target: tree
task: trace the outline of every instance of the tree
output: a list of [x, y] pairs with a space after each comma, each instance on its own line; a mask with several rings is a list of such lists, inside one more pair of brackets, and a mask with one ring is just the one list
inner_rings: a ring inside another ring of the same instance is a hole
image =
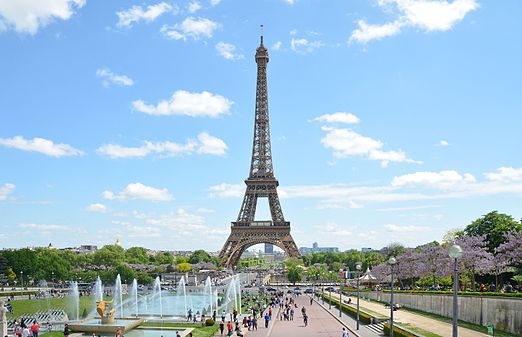
[[206, 251], [202, 250], [195, 250], [190, 256], [188, 260], [188, 261], [190, 264], [194, 264], [202, 262], [207, 262], [211, 261], [211, 257], [210, 256]]
[[187, 262], [187, 258], [180, 256], [176, 256], [175, 261], [176, 264], [184, 263]]
[[384, 255], [385, 255], [387, 261], [390, 257], [396, 257], [402, 254], [406, 251], [406, 249], [402, 244], [398, 243], [390, 243], [389, 245], [385, 247], [381, 250]]
[[125, 259], [127, 263], [136, 264], [147, 264], [149, 263], [149, 259], [148, 250], [144, 248], [140, 247], [131, 247], [125, 251]]
[[186, 263], [181, 263], [177, 265], [177, 271], [183, 273], [188, 272], [192, 270], [191, 264], [184, 262]]
[[475, 276], [476, 274], [483, 275], [492, 271], [493, 268], [494, 258], [493, 254], [488, 251], [488, 247], [485, 235], [470, 236], [466, 235], [456, 241], [456, 243], [463, 249], [463, 253], [460, 259], [458, 260], [462, 270], [469, 273], [471, 278], [473, 291], [476, 291]]
[[155, 279], [148, 274], [144, 272], [142, 272], [137, 274], [137, 280], [138, 284], [148, 285], [153, 283]]
[[506, 241], [506, 234], [510, 232], [518, 232], [522, 231], [522, 223], [516, 220], [510, 215], [499, 213], [496, 210], [489, 213], [474, 221], [464, 229], [465, 234], [470, 236], [485, 235], [488, 242], [488, 251], [495, 254], [495, 250], [498, 246]]
[[124, 264], [121, 264], [117, 266], [115, 270], [116, 274], [119, 274], [122, 281], [122, 282], [126, 283], [130, 283], [135, 277], [136, 279], [136, 272], [128, 266]]
[[125, 253], [123, 248], [117, 245], [105, 245], [94, 253], [93, 262], [96, 265], [117, 266], [123, 263], [125, 259]]
[[289, 282], [290, 282], [295, 285], [295, 283], [301, 281], [303, 277], [303, 269], [301, 265], [292, 265], [292, 266], [288, 268], [287, 275]]
[[497, 260], [503, 268], [507, 267], [522, 268], [522, 232], [511, 232], [506, 235], [506, 242], [500, 244], [496, 250], [497, 256]]
[[7, 272], [6, 270], [6, 275], [9, 281], [12, 282], [16, 279], [17, 275], [16, 274], [11, 267], [8, 267]]
[[43, 280], [55, 281], [52, 279], [63, 280], [68, 278], [71, 267], [68, 261], [64, 258], [64, 254], [62, 252], [52, 248], [42, 248], [42, 249], [37, 250], [36, 256], [35, 271], [34, 279], [39, 280]]

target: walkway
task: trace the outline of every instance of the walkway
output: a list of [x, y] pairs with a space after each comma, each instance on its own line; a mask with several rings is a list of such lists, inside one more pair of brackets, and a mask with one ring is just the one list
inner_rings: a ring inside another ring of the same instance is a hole
[[[402, 309], [394, 312], [394, 321], [400, 323], [406, 323], [411, 325], [442, 336], [452, 336], [452, 324], [444, 322], [431, 318], [417, 314]], [[360, 306], [363, 310], [365, 308], [383, 315], [389, 317], [390, 312], [390, 308], [385, 308], [383, 304], [378, 302], [370, 301], [361, 298], [360, 302]], [[488, 337], [488, 335], [480, 332], [468, 329], [463, 327], [459, 327], [459, 337]], [[352, 306], [355, 307], [354, 303], [357, 299], [352, 297]]]
[[[338, 313], [329, 311], [319, 303], [315, 301], [310, 305], [310, 296], [302, 295], [294, 299], [298, 306], [295, 312], [294, 321], [283, 321], [278, 318], [279, 309], [275, 310], [273, 318], [270, 322], [268, 329], [264, 327], [264, 322], [260, 320], [259, 331], [244, 331], [246, 337], [277, 337], [300, 336], [313, 336], [336, 337], [341, 336], [342, 332], [343, 324], [349, 324], [355, 328], [355, 322], [343, 314], [342, 324], [337, 318]], [[370, 331], [361, 325], [360, 333], [355, 334], [354, 332], [349, 330], [350, 337], [375, 337], [380, 335]], [[304, 326], [303, 318], [301, 312], [303, 305], [306, 309], [308, 317], [308, 326]], [[348, 322], [349, 319], [354, 322]]]

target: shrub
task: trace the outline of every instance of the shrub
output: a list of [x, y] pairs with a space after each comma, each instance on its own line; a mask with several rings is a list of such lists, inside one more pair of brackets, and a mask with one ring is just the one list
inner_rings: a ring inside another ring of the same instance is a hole
[[208, 318], [207, 320], [206, 318], [205, 325], [208, 326], [212, 326], [216, 323], [215, 322], [212, 318]]
[[[399, 337], [423, 337], [423, 335], [420, 335], [413, 332], [402, 327], [401, 327], [395, 323], [394, 324], [394, 336]], [[383, 330], [385, 335], [388, 336], [390, 335], [390, 324], [386, 323]]]

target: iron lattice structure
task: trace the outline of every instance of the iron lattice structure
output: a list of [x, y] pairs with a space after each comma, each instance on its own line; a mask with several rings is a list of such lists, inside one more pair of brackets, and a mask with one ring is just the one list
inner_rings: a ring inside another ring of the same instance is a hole
[[[290, 232], [290, 222], [285, 220], [277, 193], [278, 181], [275, 177], [273, 168], [270, 135], [267, 78], [267, 66], [269, 59], [268, 51], [263, 44], [263, 35], [259, 46], [256, 50], [257, 75], [254, 132], [252, 154], [249, 177], [245, 181], [246, 189], [241, 208], [237, 220], [231, 224], [231, 233], [221, 251], [220, 256], [224, 266], [230, 268], [236, 266], [242, 254], [248, 247], [260, 243], [271, 243], [281, 248], [291, 257], [299, 257], [299, 252]], [[255, 215], [258, 198], [268, 198], [271, 217], [271, 221], [255, 221]]]

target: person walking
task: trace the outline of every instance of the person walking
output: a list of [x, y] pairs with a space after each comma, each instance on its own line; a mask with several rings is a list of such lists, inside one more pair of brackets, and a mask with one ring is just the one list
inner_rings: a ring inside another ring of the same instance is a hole
[[221, 321], [219, 325], [220, 332], [221, 336], [223, 335], [224, 331], [224, 321]]
[[233, 330], [233, 325], [231, 321], [228, 321], [227, 326], [227, 335], [230, 336], [231, 336], [233, 332], [232, 328]]
[[342, 333], [342, 337], [349, 337], [349, 335], [347, 329], [344, 327], [343, 326]]
[[303, 316], [303, 320], [305, 327], [307, 326], [308, 322], [308, 317], [305, 313]]
[[269, 323], [270, 319], [270, 317], [268, 313], [269, 312], [267, 312], [264, 317], [265, 324], [265, 328], [268, 328]]

